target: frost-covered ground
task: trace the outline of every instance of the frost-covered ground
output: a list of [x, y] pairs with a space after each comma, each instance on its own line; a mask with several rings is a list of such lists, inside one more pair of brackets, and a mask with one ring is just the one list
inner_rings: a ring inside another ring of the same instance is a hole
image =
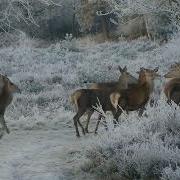
[[[79, 139], [76, 139], [72, 119], [74, 114], [73, 109], [69, 103], [68, 98], [70, 93], [74, 90], [80, 87], [87, 87], [91, 82], [117, 80], [118, 76], [117, 65], [126, 65], [131, 73], [137, 76], [135, 72], [141, 67], [154, 67], [159, 66], [161, 74], [165, 73], [170, 65], [174, 62], [179, 61], [180, 55], [179, 47], [180, 43], [180, 38], [177, 37], [167, 44], [160, 47], [156, 44], [143, 39], [130, 42], [110, 43], [106, 43], [98, 45], [93, 44], [84, 45], [79, 41], [64, 41], [50, 45], [44, 44], [31, 40], [25, 38], [18, 43], [8, 47], [0, 49], [0, 69], [2, 74], [7, 74], [9, 78], [21, 88], [23, 94], [17, 94], [8, 109], [5, 117], [11, 131], [10, 135], [5, 135], [0, 141], [0, 180], [32, 180], [81, 179], [93, 179], [98, 173], [89, 173], [86, 166], [90, 166], [86, 161], [90, 156], [86, 155], [85, 151], [91, 147], [95, 147], [102, 143], [102, 138], [104, 134], [109, 136], [102, 127], [100, 134], [102, 136], [94, 137], [93, 133]], [[140, 121], [135, 112], [128, 117], [124, 117], [130, 122], [136, 121], [145, 123], [144, 120]], [[139, 125], [131, 126], [133, 123], [126, 123], [126, 127], [138, 129]], [[157, 88], [163, 84], [163, 79], [157, 81]], [[151, 121], [154, 117], [148, 118], [147, 122]], [[92, 122], [91, 131], [95, 127]], [[107, 139], [107, 147], [111, 141]], [[156, 108], [148, 110], [155, 112]], [[96, 114], [92, 121], [95, 122]], [[122, 129], [121, 125], [118, 129]]]

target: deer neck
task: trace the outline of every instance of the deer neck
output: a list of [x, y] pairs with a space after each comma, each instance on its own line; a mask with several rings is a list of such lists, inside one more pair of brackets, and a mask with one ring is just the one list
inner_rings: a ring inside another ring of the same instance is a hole
[[151, 94], [153, 92], [154, 86], [154, 82], [155, 81], [151, 80], [147, 82], [149, 86]]
[[154, 82], [153, 79], [149, 78], [148, 77], [144, 75], [145, 76], [140, 76], [139, 79], [139, 85], [143, 87], [144, 90], [150, 94], [153, 90], [154, 86]]
[[118, 85], [117, 84], [117, 89], [127, 89], [128, 87], [128, 82], [127, 78], [119, 78]]

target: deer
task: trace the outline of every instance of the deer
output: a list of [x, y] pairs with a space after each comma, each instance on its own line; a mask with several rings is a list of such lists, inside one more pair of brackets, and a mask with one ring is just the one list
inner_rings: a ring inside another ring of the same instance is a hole
[[141, 68], [139, 72], [138, 84], [131, 88], [125, 89], [127, 90], [120, 90], [122, 91], [118, 92], [119, 91], [111, 93], [110, 97], [112, 105], [117, 109], [119, 104], [122, 101], [120, 100], [125, 100], [126, 102], [126, 107], [122, 107], [123, 109], [127, 108], [128, 111], [134, 111], [144, 107], [146, 105], [150, 98], [150, 95], [152, 91], [152, 85], [155, 78], [161, 76], [157, 73], [158, 69], [159, 68], [152, 69], [154, 70], [149, 69]]
[[[76, 137], [80, 137], [79, 131], [78, 128], [78, 124], [80, 125], [83, 134], [88, 133], [88, 125], [91, 117], [95, 110], [94, 108], [99, 102], [102, 106], [102, 110], [103, 108], [104, 112], [108, 111], [111, 111], [115, 119], [115, 117], [116, 111], [112, 105], [109, 98], [110, 94], [116, 90], [125, 89], [128, 87], [129, 83], [135, 82], [137, 81], [131, 74], [127, 72], [127, 67], [125, 67], [122, 70], [119, 66], [119, 69], [121, 69], [121, 75], [118, 82], [112, 86], [111, 82], [106, 86], [105, 87], [105, 83], [101, 84], [102, 85], [100, 89], [94, 88], [96, 89], [80, 89], [75, 91], [70, 97], [71, 103], [75, 104], [77, 111], [76, 115], [73, 118], [74, 124], [76, 131]], [[86, 113], [88, 114], [85, 130], [79, 120], [81, 116], [82, 116]], [[99, 122], [102, 117], [103, 116], [99, 116], [98, 121]], [[95, 133], [97, 132], [95, 129]], [[118, 121], [118, 119], [115, 120]]]
[[4, 116], [6, 109], [11, 102], [12, 102], [13, 98], [13, 94], [15, 93], [19, 93], [21, 92], [17, 85], [16, 85], [10, 81], [7, 77], [8, 76], [1, 75], [0, 73], [0, 122], [2, 126], [3, 130], [5, 130], [7, 133], [8, 135], [10, 132], [10, 130], [9, 130], [5, 121]]
[[164, 76], [165, 78], [170, 79], [165, 85], [164, 90], [164, 92], [167, 98], [167, 103], [171, 104], [172, 101], [178, 105], [180, 105], [180, 63], [175, 63], [177, 64], [172, 65], [170, 71], [166, 74]]

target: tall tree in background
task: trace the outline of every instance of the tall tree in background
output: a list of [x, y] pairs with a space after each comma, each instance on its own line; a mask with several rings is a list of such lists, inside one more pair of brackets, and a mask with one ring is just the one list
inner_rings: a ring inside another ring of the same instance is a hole
[[142, 17], [143, 16], [145, 21], [147, 30], [150, 37], [154, 39], [162, 38], [167, 39], [169, 34], [170, 35], [179, 28], [180, 6], [178, 5], [180, 5], [178, 0], [103, 0], [107, 2], [118, 16], [121, 23], [123, 24], [123, 20], [128, 21], [128, 20], [138, 16]]
[[[113, 23], [109, 22], [113, 15], [110, 13], [110, 7], [106, 1], [102, 0], [80, 0], [77, 2], [79, 2], [77, 6], [76, 7], [76, 16], [80, 25], [81, 29], [82, 32], [87, 33], [87, 32], [94, 33], [100, 32], [103, 33], [104, 39], [104, 40], [109, 39], [110, 34], [109, 30], [113, 27]], [[108, 12], [107, 14], [105, 13]]]

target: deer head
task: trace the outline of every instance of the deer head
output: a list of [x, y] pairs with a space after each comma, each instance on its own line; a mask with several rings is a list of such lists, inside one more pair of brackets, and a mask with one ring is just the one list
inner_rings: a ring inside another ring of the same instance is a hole
[[138, 78], [142, 80], [143, 79], [146, 81], [151, 81], [158, 77], [159, 77], [161, 76], [157, 73], [159, 69], [157, 66], [156, 68], [152, 70], [153, 69], [140, 68], [140, 71], [136, 72], [139, 74], [140, 78]]
[[9, 80], [6, 76], [0, 75], [0, 92], [2, 92], [4, 88], [5, 88], [7, 92], [11, 94], [16, 93], [20, 93], [21, 92], [17, 85], [16, 85]]
[[127, 67], [126, 66], [123, 68], [122, 69], [119, 65], [118, 68], [121, 74], [119, 78], [119, 85], [122, 87], [120, 88], [127, 89], [129, 84], [137, 84], [137, 82], [138, 82], [136, 78], [132, 76], [128, 71], [127, 73]]

